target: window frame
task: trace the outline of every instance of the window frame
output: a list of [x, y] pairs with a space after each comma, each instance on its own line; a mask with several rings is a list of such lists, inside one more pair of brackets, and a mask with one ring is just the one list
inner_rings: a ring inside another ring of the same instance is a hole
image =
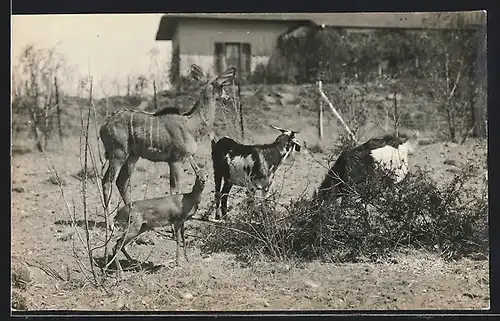
[[219, 74], [229, 67], [226, 61], [227, 57], [226, 50], [226, 45], [238, 45], [238, 59], [237, 74], [240, 77], [246, 78], [251, 72], [251, 61], [252, 57], [251, 50], [251, 44], [248, 42], [214, 42], [214, 57], [215, 71]]

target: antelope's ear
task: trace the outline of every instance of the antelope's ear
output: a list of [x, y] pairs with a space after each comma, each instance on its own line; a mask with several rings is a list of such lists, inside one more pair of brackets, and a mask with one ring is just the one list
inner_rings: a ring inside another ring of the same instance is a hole
[[234, 67], [230, 67], [215, 79], [215, 81], [218, 85], [222, 86], [226, 86], [232, 83], [235, 76], [236, 70], [236, 68]]
[[190, 75], [194, 80], [199, 82], [202, 83], [206, 81], [207, 79], [207, 77], [203, 71], [198, 65], [194, 64], [191, 67]]
[[419, 131], [416, 129], [413, 130], [412, 140], [414, 140], [415, 141], [419, 139], [420, 135]]

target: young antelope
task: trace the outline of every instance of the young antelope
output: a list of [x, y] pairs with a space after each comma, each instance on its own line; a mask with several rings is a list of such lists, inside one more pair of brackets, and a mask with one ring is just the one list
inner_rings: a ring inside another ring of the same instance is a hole
[[[195, 183], [190, 193], [177, 194], [132, 202], [130, 206], [126, 205], [120, 208], [114, 220], [120, 228], [124, 230], [113, 249], [113, 257], [120, 275], [122, 269], [119, 262], [115, 256], [120, 249], [131, 263], [132, 259], [125, 249], [125, 246], [144, 232], [159, 227], [163, 227], [169, 225], [173, 225], [176, 242], [176, 265], [179, 265], [179, 236], [182, 240], [184, 249], [184, 256], [187, 262], [186, 245], [184, 233], [184, 223], [196, 213], [207, 178], [207, 174], [204, 168], [199, 168], [191, 157], [190, 160], [191, 164], [196, 174], [196, 178]], [[107, 264], [109, 266], [113, 260]]]

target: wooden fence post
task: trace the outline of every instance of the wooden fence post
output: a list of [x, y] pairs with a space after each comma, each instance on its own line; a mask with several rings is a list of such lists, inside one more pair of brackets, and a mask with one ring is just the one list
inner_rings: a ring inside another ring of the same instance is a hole
[[322, 86], [322, 81], [320, 80], [317, 81], [318, 91], [317, 101], [318, 109], [318, 131], [319, 139], [321, 140], [323, 137], [323, 106], [321, 94]]
[[238, 99], [239, 111], [240, 119], [241, 135], [243, 141], [245, 137], [244, 132], [244, 125], [243, 114], [242, 105], [241, 92], [241, 88], [239, 84], [237, 89], [238, 91]]
[[158, 109], [157, 100], [157, 96], [156, 83], [154, 79], [153, 80], [153, 99], [154, 109], [156, 110]]
[[357, 142], [356, 136], [354, 134], [350, 129], [343, 119], [339, 113], [334, 107], [322, 89], [322, 85], [321, 81], [319, 81], [318, 88], [318, 90], [322, 99], [327, 103], [330, 109], [334, 115], [339, 121], [347, 132], [353, 141]]

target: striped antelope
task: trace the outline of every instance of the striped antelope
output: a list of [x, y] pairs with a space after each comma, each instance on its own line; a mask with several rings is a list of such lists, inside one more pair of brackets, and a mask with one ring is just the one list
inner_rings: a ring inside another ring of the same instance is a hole
[[[170, 168], [170, 194], [180, 193], [179, 182], [182, 162], [196, 153], [200, 141], [208, 136], [212, 136], [216, 104], [229, 98], [223, 87], [233, 82], [236, 69], [231, 67], [217, 77], [209, 79], [199, 66], [192, 64], [190, 74], [192, 78], [203, 85], [198, 99], [191, 110], [185, 114], [181, 114], [177, 108], [167, 107], [154, 113], [130, 110], [124, 110], [113, 113], [100, 128], [100, 137], [104, 146], [108, 166], [102, 180], [102, 186], [106, 212], [109, 205], [113, 181], [115, 181], [121, 197], [126, 205], [130, 204], [130, 197], [127, 192], [134, 167], [140, 157], [155, 162], [167, 162]], [[110, 225], [108, 219], [108, 228], [113, 229]]]

